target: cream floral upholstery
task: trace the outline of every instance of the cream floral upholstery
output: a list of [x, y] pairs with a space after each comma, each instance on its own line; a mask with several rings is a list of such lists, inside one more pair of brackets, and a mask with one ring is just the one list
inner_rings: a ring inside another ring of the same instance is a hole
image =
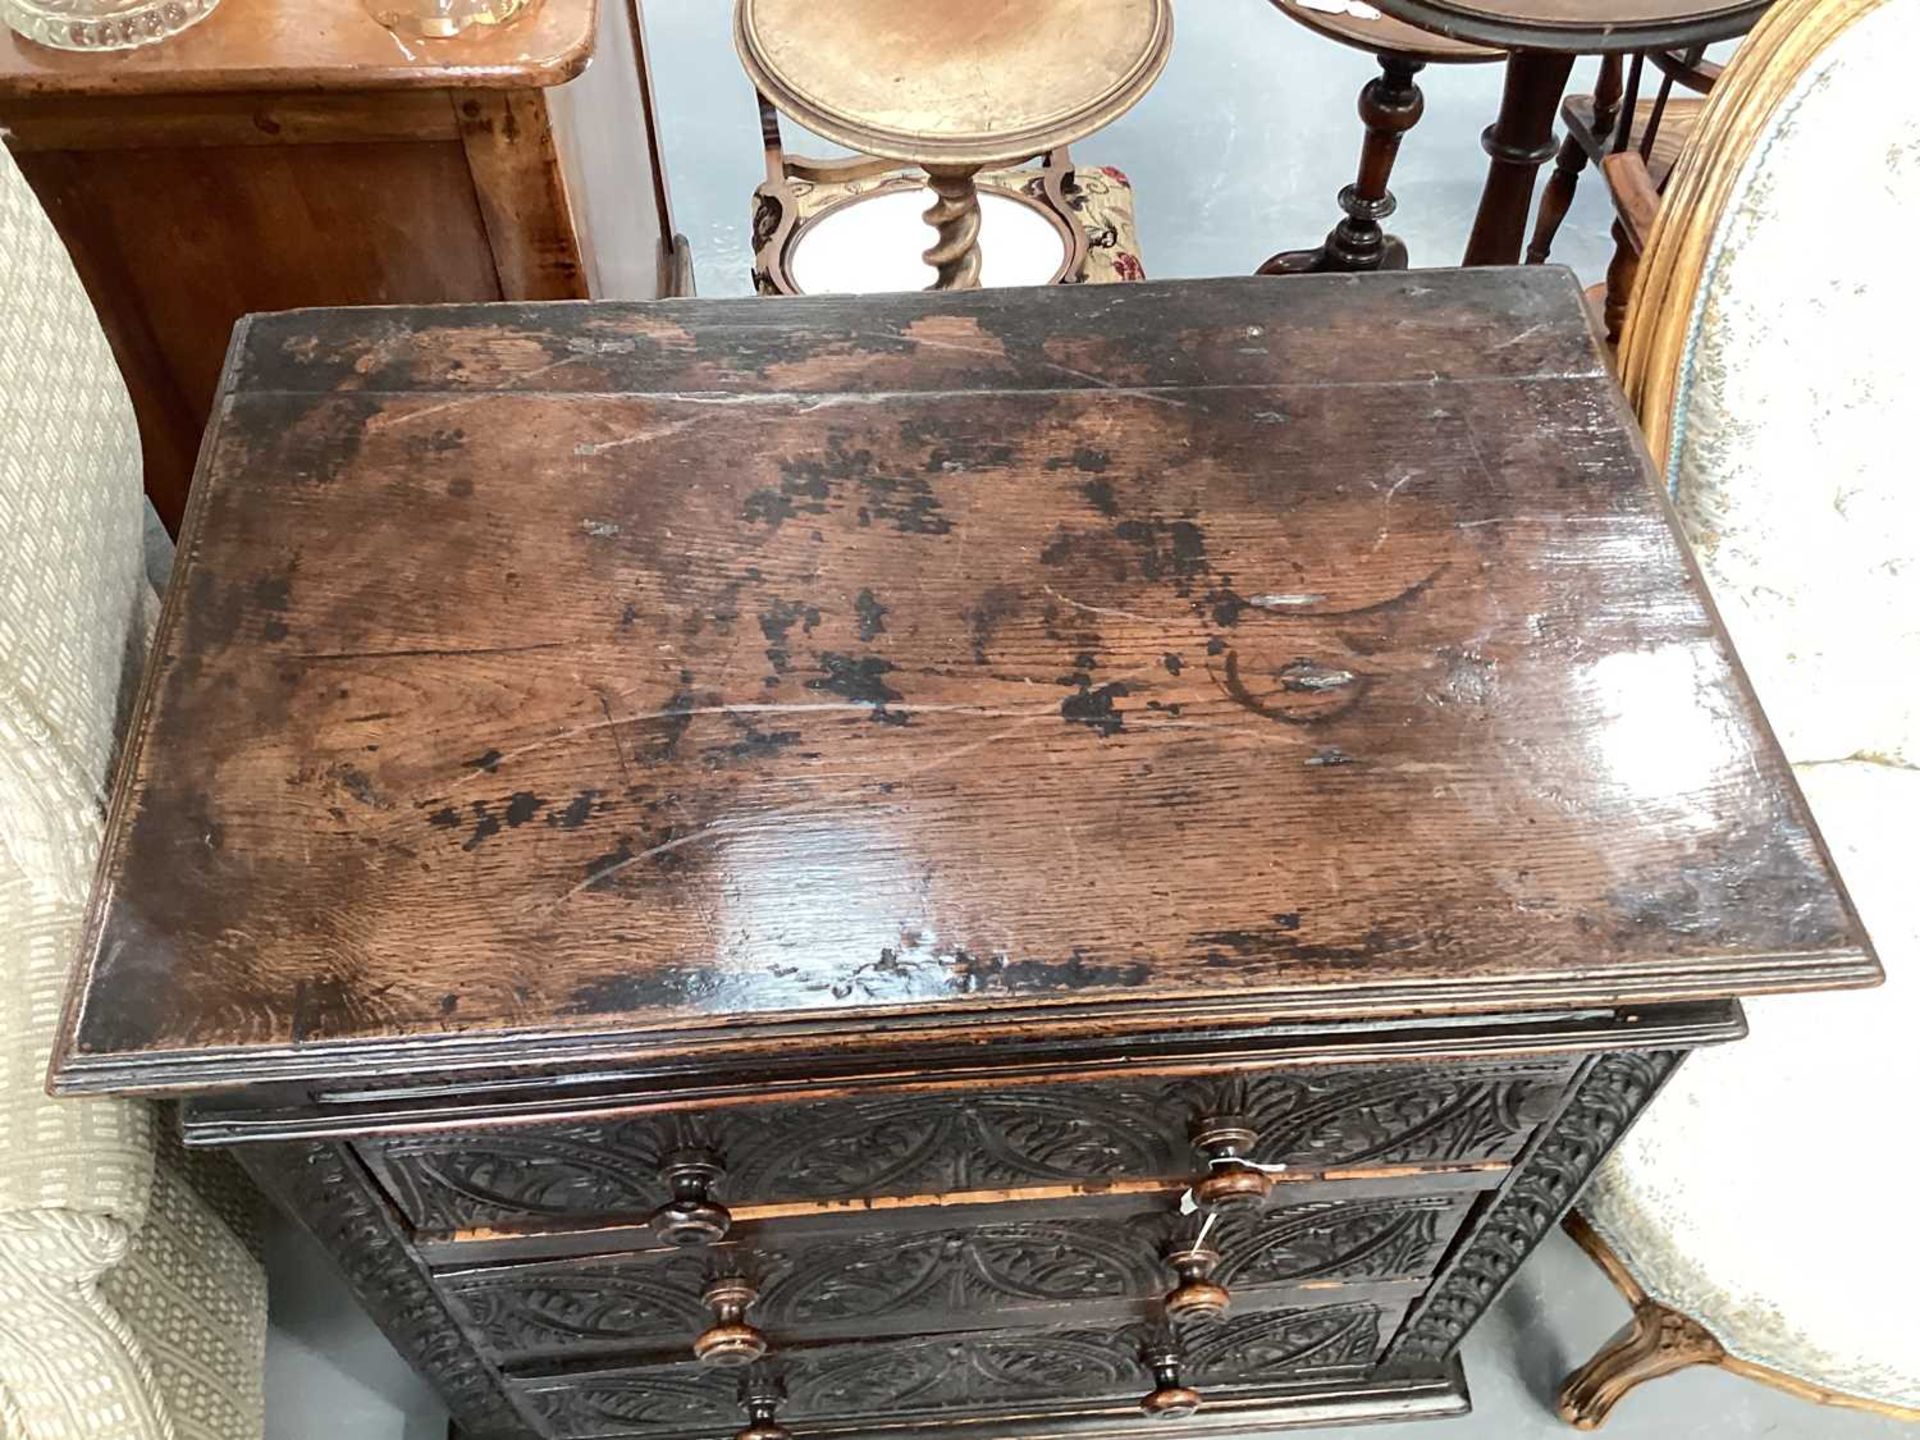
[[1715, 232], [1676, 391], [1668, 480], [1703, 573], [1889, 974], [1883, 991], [1752, 1002], [1748, 1042], [1693, 1057], [1604, 1169], [1581, 1206], [1596, 1230], [1654, 1298], [1700, 1321], [1735, 1357], [1851, 1396], [1920, 1408], [1920, 1337], [1911, 1314], [1920, 1271], [1913, 1235], [1913, 1098], [1920, 1093], [1920, 708], [1920, 477], [1910, 437], [1920, 393], [1910, 342], [1920, 319], [1920, 274], [1889, 250], [1836, 237], [1902, 234], [1920, 211], [1920, 109], [1912, 105], [1907, 59], [1920, 44], [1920, 4], [1891, 0], [1841, 34], [1773, 115]]
[[154, 600], [144, 576], [139, 448], [130, 405], [109, 351], [66, 253], [9, 155], [0, 149], [0, 1433], [8, 1440], [240, 1440], [261, 1435], [265, 1280], [247, 1241], [220, 1217], [232, 1197], [209, 1198], [185, 1179], [193, 1167], [155, 1138], [163, 1129], [150, 1106], [117, 1100], [51, 1100], [43, 1080], [100, 838], [106, 781], [118, 726], [150, 627]]

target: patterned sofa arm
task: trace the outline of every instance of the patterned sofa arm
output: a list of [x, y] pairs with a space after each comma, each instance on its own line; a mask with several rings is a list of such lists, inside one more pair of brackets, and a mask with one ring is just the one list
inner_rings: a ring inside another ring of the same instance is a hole
[[132, 410], [109, 348], [66, 252], [10, 156], [0, 147], [0, 1431], [10, 1440], [255, 1440], [261, 1434], [266, 1291], [259, 1261], [186, 1179], [183, 1159], [157, 1142], [154, 1110], [122, 1100], [53, 1100], [44, 1093], [45, 1072], [97, 854], [112, 753], [151, 623], [143, 554], [140, 452]]

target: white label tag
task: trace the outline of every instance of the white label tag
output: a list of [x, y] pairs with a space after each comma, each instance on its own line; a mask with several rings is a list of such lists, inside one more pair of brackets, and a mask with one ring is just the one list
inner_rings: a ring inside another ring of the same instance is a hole
[[[1288, 1171], [1289, 1166], [1283, 1163], [1267, 1164], [1240, 1159], [1218, 1159], [1211, 1163], [1213, 1168], [1238, 1168], [1254, 1170], [1269, 1176], [1279, 1175]], [[1181, 1197], [1178, 1206], [1181, 1215], [1194, 1215], [1203, 1209], [1196, 1198], [1191, 1186]]]

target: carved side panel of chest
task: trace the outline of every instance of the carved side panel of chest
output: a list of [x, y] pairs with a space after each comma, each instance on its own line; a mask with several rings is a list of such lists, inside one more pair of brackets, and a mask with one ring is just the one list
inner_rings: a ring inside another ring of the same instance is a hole
[[661, 1158], [677, 1146], [697, 1145], [719, 1154], [727, 1170], [720, 1190], [730, 1203], [928, 1193], [1106, 1179], [1184, 1177], [1196, 1168], [1188, 1130], [1202, 1114], [1245, 1115], [1261, 1134], [1254, 1158], [1299, 1168], [1508, 1159], [1552, 1108], [1574, 1065], [1563, 1058], [1500, 1063], [1288, 1070], [1228, 1079], [1036, 1086], [1000, 1092], [956, 1092], [759, 1106], [690, 1115], [619, 1118], [364, 1140], [361, 1149], [415, 1225], [441, 1232], [504, 1222], [644, 1215], [664, 1200]]

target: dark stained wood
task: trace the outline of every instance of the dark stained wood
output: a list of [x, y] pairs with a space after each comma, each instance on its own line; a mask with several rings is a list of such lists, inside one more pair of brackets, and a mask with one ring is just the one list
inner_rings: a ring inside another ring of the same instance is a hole
[[871, 1433], [898, 1440], [1268, 1434], [1287, 1426], [1461, 1412], [1460, 1341], [1688, 1050], [1741, 1034], [1738, 993], [1872, 982], [1879, 972], [1701, 593], [1566, 272], [1534, 268], [843, 300], [320, 310], [252, 319], [236, 338], [123, 772], [54, 1083], [65, 1090], [186, 1091], [189, 1141], [228, 1144], [335, 1257], [357, 1295], [475, 1440]]
[[1745, 33], [1767, 8], [1769, 0], [1383, 0], [1377, 7], [1389, 16], [1421, 29], [1458, 40], [1509, 50], [1533, 49], [1576, 55], [1668, 49], [1713, 42]]
[[[1622, 93], [1619, 55], [1604, 56], [1594, 94], [1568, 96], [1561, 106], [1561, 121], [1566, 132], [1556, 157], [1555, 170], [1544, 190], [1527, 252], [1527, 263], [1543, 263], [1574, 196], [1579, 176], [1589, 163], [1600, 164], [1610, 154], [1631, 150], [1641, 153], [1656, 188], [1662, 187], [1705, 103], [1699, 98], [1670, 99], [1664, 89], [1657, 100], [1633, 103], [1625, 135], [1618, 134]], [[1682, 72], [1695, 79], [1704, 73], [1697, 69]], [[1669, 56], [1668, 63], [1680, 63]]]
[[1489, 156], [1489, 169], [1463, 260], [1466, 265], [1510, 264], [1519, 258], [1538, 168], [1556, 155], [1552, 118], [1574, 61], [1571, 52], [1518, 50], [1508, 60], [1500, 112], [1483, 134], [1481, 143]]
[[1369, 80], [1360, 93], [1359, 108], [1364, 134], [1357, 180], [1340, 191], [1339, 202], [1345, 215], [1319, 247], [1279, 253], [1260, 265], [1256, 273], [1266, 275], [1406, 269], [1409, 257], [1403, 241], [1385, 233], [1381, 224], [1398, 208], [1388, 185], [1402, 137], [1420, 120], [1425, 100], [1414, 78], [1425, 62], [1411, 56], [1386, 52], [1377, 57], [1382, 74]]
[[1289, 18], [1320, 34], [1373, 54], [1381, 71], [1361, 88], [1358, 105], [1364, 136], [1356, 182], [1341, 189], [1337, 200], [1345, 215], [1319, 246], [1277, 253], [1259, 266], [1255, 273], [1269, 275], [1407, 268], [1408, 256], [1404, 242], [1384, 232], [1383, 223], [1398, 207], [1388, 186], [1400, 143], [1421, 118], [1425, 99], [1414, 77], [1428, 64], [1479, 63], [1503, 58], [1502, 51], [1459, 41], [1370, 9], [1366, 15], [1327, 13], [1292, 0], [1272, 0]]
[[[1872, 982], [1879, 972], [1699, 591], [1565, 274], [1538, 271], [1146, 286], [1123, 294], [316, 313], [253, 320], [238, 342], [112, 828], [59, 1082], [63, 1089], [228, 1084], [288, 1062], [316, 1073], [415, 1039], [412, 1064], [525, 1064], [532, 1035], [595, 1036], [612, 1053], [697, 1056], [704, 1067], [875, 1043], [884, 1018], [934, 1040], [980, 1024], [1156, 1028], [1181, 1012], [1245, 1018], [1591, 1005]], [[1393, 332], [1392, 349], [1351, 347], [1348, 331]]]
[[[1482, 138], [1491, 162], [1463, 264], [1509, 264], [1520, 261], [1538, 167], [1555, 156], [1553, 117], [1576, 55], [1640, 51], [1663, 52], [1701, 46], [1743, 34], [1766, 11], [1768, 0], [1516, 0], [1381, 0], [1379, 8], [1394, 19], [1456, 39], [1512, 50], [1499, 114]], [[1571, 174], [1560, 198], [1571, 199]]]

